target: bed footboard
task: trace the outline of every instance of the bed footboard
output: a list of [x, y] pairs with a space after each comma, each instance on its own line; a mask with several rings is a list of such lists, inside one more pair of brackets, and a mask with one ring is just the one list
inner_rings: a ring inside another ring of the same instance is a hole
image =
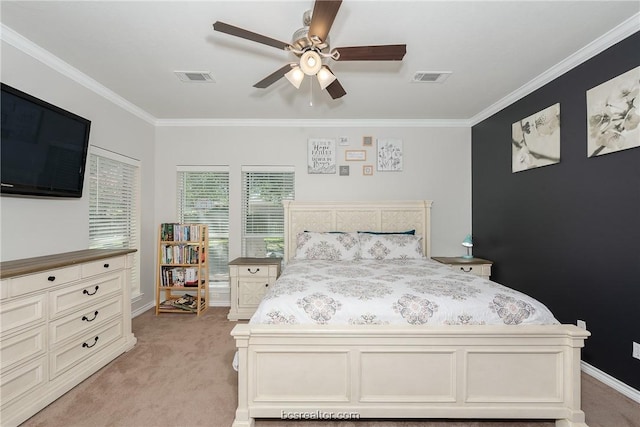
[[426, 328], [411, 328], [392, 326], [359, 326], [257, 325], [241, 324], [232, 330], [238, 350], [238, 406], [233, 427], [252, 426], [255, 418], [340, 419], [369, 418], [446, 418], [555, 419], [558, 427], [586, 427], [584, 414], [580, 408], [580, 351], [589, 333], [572, 325], [518, 326], [453, 326]]

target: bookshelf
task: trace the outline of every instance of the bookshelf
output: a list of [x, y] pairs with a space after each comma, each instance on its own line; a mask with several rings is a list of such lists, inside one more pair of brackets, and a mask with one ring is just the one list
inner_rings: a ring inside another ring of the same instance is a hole
[[159, 225], [158, 244], [158, 264], [156, 278], [156, 315], [163, 313], [183, 313], [200, 315], [209, 307], [208, 235], [207, 225], [195, 224], [163, 223]]

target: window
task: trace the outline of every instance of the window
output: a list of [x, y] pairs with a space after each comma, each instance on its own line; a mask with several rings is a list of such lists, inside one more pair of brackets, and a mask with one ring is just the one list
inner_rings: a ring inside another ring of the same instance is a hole
[[228, 272], [229, 252], [229, 173], [227, 167], [179, 166], [178, 171], [177, 199], [178, 203], [178, 221], [186, 223], [196, 223], [208, 225], [209, 235], [209, 266], [210, 282], [228, 282], [229, 278]]
[[284, 213], [282, 200], [294, 200], [294, 169], [290, 167], [242, 167], [242, 255], [249, 257], [284, 257]]
[[138, 249], [133, 255], [134, 260], [132, 265], [130, 281], [132, 298], [140, 298], [139, 258], [139, 241], [140, 219], [139, 209], [140, 185], [140, 161], [92, 146], [89, 157], [89, 247], [101, 249]]

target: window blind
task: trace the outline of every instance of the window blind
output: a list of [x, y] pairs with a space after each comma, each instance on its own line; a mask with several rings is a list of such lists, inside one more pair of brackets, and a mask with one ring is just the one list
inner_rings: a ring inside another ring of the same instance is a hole
[[242, 252], [245, 257], [284, 257], [284, 212], [282, 204], [282, 200], [293, 200], [295, 195], [295, 174], [292, 167], [272, 167], [268, 168], [252, 167], [244, 167], [242, 171]]
[[139, 239], [140, 222], [139, 218], [140, 180], [139, 161], [132, 159], [104, 150], [92, 147], [89, 158], [89, 247], [100, 249], [138, 249], [133, 255], [133, 261], [130, 280], [132, 297], [138, 297], [140, 293], [139, 264]]
[[197, 170], [187, 167], [179, 167], [177, 176], [178, 180], [177, 190], [178, 212], [179, 222], [204, 224], [208, 225], [209, 235], [209, 267], [210, 281], [228, 281], [229, 243], [229, 173], [227, 168], [201, 167]]

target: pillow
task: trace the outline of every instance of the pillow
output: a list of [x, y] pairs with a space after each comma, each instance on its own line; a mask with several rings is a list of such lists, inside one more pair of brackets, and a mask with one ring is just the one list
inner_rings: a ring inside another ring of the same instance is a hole
[[345, 261], [349, 261], [358, 259], [360, 250], [359, 241], [356, 233], [332, 233], [310, 232], [306, 231], [298, 234], [297, 239], [297, 245], [295, 259], [320, 260]]
[[424, 258], [422, 247], [422, 236], [406, 234], [374, 234], [362, 233], [358, 235], [360, 242], [360, 254], [362, 259], [375, 259], [379, 260], [398, 259], [413, 259]]
[[411, 230], [394, 232], [393, 232], [363, 231], [358, 231], [358, 233], [370, 234], [381, 235], [400, 234], [407, 235], [415, 235], [415, 229]]

